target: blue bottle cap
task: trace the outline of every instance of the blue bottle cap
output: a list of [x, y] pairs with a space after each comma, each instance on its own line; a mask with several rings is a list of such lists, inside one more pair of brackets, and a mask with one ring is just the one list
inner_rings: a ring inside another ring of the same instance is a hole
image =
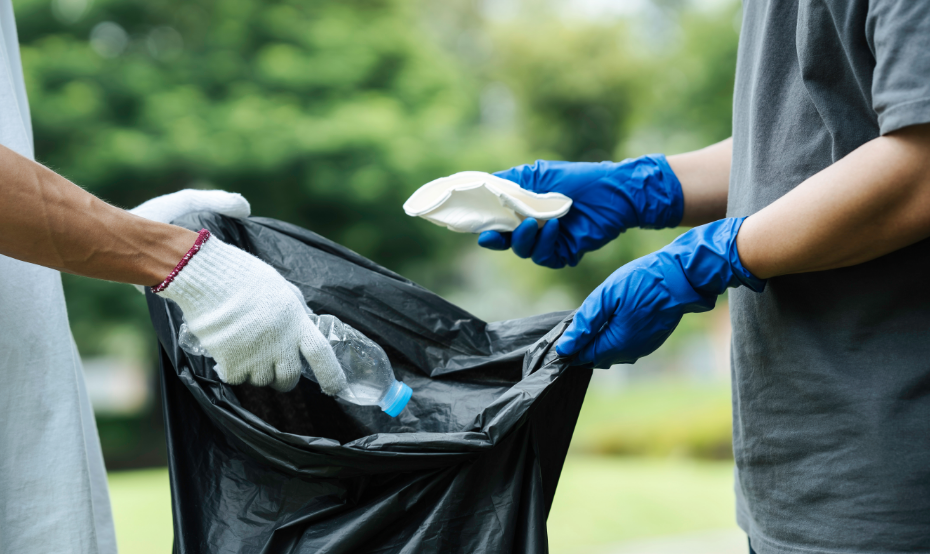
[[402, 382], [397, 381], [392, 386], [387, 393], [384, 398], [379, 404], [383, 411], [393, 418], [401, 413], [409, 401], [412, 395], [412, 390], [409, 386]]

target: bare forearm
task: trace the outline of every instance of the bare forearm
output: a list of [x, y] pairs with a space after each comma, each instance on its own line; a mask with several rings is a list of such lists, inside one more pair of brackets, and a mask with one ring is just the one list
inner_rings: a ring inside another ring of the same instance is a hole
[[0, 147], [0, 254], [24, 261], [70, 273], [115, 281], [152, 286], [163, 280], [195, 241], [196, 234], [188, 230], [138, 217], [105, 203], [52, 171], [5, 148]]
[[681, 183], [684, 197], [684, 214], [681, 225], [686, 226], [696, 226], [723, 218], [726, 214], [729, 179], [732, 153], [732, 139], [728, 139], [700, 150], [668, 157], [669, 164]]
[[747, 269], [760, 278], [789, 274], [825, 270], [859, 264], [907, 246], [930, 236], [930, 124], [912, 127], [870, 141], [838, 162], [810, 178], [782, 198], [745, 220], [738, 235], [737, 244], [741, 260]]

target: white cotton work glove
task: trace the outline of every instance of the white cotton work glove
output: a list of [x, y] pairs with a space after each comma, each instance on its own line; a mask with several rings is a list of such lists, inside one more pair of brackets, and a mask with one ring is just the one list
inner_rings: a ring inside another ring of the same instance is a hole
[[219, 190], [206, 190], [187, 189], [154, 198], [128, 211], [134, 214], [147, 219], [164, 223], [170, 223], [174, 220], [188, 214], [200, 211], [210, 211], [233, 218], [244, 219], [250, 216], [250, 204], [242, 195]]
[[278, 390], [291, 390], [299, 380], [301, 369], [301, 354], [305, 357], [324, 393], [334, 395], [348, 386], [345, 375], [328, 341], [310, 320], [293, 286], [272, 267], [259, 259], [214, 237], [201, 241], [207, 232], [202, 231], [196, 245], [166, 282], [153, 290], [157, 295], [175, 301], [181, 309], [189, 329], [217, 362], [215, 369], [221, 380], [229, 384], [249, 383], [259, 386], [269, 385]]

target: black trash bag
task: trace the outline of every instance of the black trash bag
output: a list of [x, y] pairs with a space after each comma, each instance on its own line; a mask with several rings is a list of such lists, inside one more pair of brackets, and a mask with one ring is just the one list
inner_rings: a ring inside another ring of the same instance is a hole
[[176, 553], [517, 553], [547, 552], [546, 519], [592, 371], [568, 367], [552, 346], [571, 319], [567, 312], [487, 324], [410, 281], [312, 232], [275, 220], [254, 218], [244, 222], [202, 212], [175, 222], [193, 230], [207, 228], [219, 239], [247, 250], [267, 262], [301, 289], [314, 312], [334, 314], [384, 347], [398, 378], [414, 389], [409, 405], [396, 419], [373, 407], [360, 407], [323, 394], [316, 383], [303, 377], [294, 391], [283, 393], [247, 385], [227, 386], [212, 371], [212, 360], [186, 354], [176, 343], [182, 315], [178, 307], [148, 292], [149, 310], [160, 344]]

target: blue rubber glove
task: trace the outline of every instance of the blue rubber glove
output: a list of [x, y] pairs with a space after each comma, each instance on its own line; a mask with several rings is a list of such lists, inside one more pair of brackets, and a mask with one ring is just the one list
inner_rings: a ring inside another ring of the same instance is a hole
[[619, 162], [579, 163], [538, 160], [535, 164], [520, 166], [494, 174], [519, 184], [524, 189], [539, 193], [554, 192], [562, 193], [573, 200], [571, 210], [559, 220], [549, 220], [540, 231], [537, 221], [531, 218], [524, 220], [512, 234], [487, 231], [479, 234], [478, 245], [501, 251], [511, 247], [516, 255], [525, 258], [531, 257], [536, 264], [552, 268], [577, 265], [585, 253], [602, 247], [630, 227], [656, 229], [678, 226], [683, 216], [683, 196], [680, 183], [663, 155], [657, 154]]
[[744, 218], [728, 218], [692, 229], [662, 249], [622, 266], [589, 295], [556, 346], [559, 356], [574, 357], [571, 364], [605, 368], [618, 363], [632, 363], [656, 350], [674, 330], [685, 313], [703, 312], [713, 308], [717, 297], [729, 287], [746, 286], [758, 293], [764, 289], [765, 281], [755, 277], [741, 265], [736, 246], [736, 237]]

